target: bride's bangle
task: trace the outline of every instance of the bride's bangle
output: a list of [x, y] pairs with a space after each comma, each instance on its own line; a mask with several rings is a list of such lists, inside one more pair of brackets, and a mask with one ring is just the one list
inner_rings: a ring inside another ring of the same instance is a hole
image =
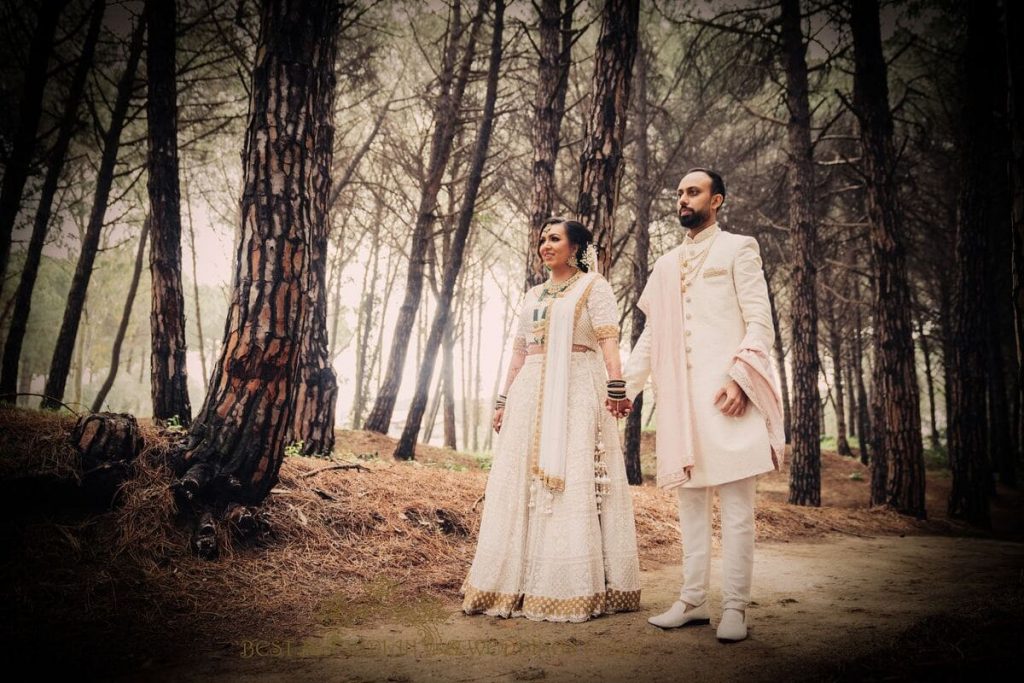
[[496, 398], [494, 409], [497, 410], [505, 408], [507, 397], [504, 395], [500, 395]]
[[620, 380], [607, 380], [607, 394], [608, 398], [614, 401], [621, 401], [626, 399], [626, 384], [624, 380], [618, 379]]

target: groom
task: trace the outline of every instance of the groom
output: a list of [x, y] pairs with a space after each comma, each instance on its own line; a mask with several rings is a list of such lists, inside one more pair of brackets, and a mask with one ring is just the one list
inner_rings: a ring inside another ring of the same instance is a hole
[[755, 477], [781, 465], [784, 444], [780, 398], [770, 359], [774, 335], [767, 288], [756, 239], [721, 230], [716, 217], [726, 197], [724, 179], [713, 170], [695, 167], [679, 182], [677, 205], [679, 220], [686, 232], [681, 245], [659, 258], [637, 304], [646, 315], [646, 326], [632, 352], [624, 372], [630, 401], [642, 390], [649, 374], [652, 379], [657, 403], [657, 485], [677, 492], [683, 547], [683, 584], [679, 599], [667, 611], [648, 620], [657, 627], [670, 628], [711, 621], [707, 601], [710, 572], [713, 492], [718, 490], [722, 523], [722, 614], [716, 634], [721, 641], [740, 641], [748, 636], [745, 611], [750, 598], [754, 541]]

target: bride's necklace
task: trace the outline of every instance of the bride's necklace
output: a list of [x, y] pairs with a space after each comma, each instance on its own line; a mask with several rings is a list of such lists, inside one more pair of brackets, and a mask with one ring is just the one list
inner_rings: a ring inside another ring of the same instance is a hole
[[556, 298], [568, 289], [582, 275], [582, 271], [577, 270], [576, 273], [563, 282], [555, 284], [548, 280], [544, 285], [541, 298], [551, 297]]

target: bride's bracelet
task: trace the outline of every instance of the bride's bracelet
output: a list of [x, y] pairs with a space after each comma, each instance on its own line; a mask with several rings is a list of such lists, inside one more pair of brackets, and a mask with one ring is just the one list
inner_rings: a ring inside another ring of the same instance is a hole
[[626, 384], [624, 380], [618, 379], [620, 380], [607, 380], [607, 394], [608, 398], [614, 401], [621, 401], [626, 399]]
[[499, 410], [504, 408], [506, 404], [507, 396], [505, 395], [500, 395], [496, 398], [494, 409]]

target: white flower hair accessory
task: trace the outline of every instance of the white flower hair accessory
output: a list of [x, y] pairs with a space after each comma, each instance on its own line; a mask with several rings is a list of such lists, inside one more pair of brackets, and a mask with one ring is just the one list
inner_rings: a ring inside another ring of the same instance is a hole
[[582, 264], [586, 265], [588, 272], [596, 272], [597, 264], [597, 252], [593, 243], [590, 243], [584, 251]]

